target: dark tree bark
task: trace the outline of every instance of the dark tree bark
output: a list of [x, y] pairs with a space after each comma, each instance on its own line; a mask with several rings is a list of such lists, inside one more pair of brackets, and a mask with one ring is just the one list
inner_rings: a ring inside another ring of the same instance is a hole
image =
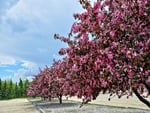
[[62, 104], [62, 95], [61, 93], [58, 97], [59, 101], [59, 104]]
[[49, 101], [51, 101], [51, 96], [48, 97]]
[[148, 91], [148, 92], [150, 96], [150, 84], [146, 82], [143, 82], [143, 83]]
[[140, 101], [142, 102], [150, 108], [150, 102], [144, 98], [140, 95], [136, 88], [132, 88], [133, 91]]

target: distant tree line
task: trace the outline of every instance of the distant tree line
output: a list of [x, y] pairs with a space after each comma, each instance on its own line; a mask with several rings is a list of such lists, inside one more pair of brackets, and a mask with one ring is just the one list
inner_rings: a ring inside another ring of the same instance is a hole
[[26, 94], [26, 90], [28, 86], [29, 82], [27, 79], [25, 80], [20, 79], [18, 83], [17, 82], [15, 83], [11, 80], [1, 80], [1, 77], [0, 80], [0, 100], [7, 99], [17, 98], [26, 97], [27, 95]]

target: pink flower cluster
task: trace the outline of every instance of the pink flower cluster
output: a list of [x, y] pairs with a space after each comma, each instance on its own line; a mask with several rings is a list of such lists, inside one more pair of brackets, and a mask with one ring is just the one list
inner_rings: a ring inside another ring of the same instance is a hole
[[[59, 89], [56, 88], [58, 92], [62, 92], [64, 96], [65, 95], [76, 96], [83, 99], [83, 103], [87, 103], [89, 101], [96, 98], [99, 94], [101, 92], [105, 93], [106, 92], [110, 93], [110, 95], [115, 94], [119, 97], [124, 95], [131, 96], [135, 89], [141, 94], [143, 94], [145, 90], [142, 89], [147, 89], [147, 96], [150, 95], [150, 36], [150, 0], [104, 0], [102, 1], [98, 0], [93, 5], [87, 0], [80, 0], [80, 2], [84, 9], [85, 9], [83, 13], [73, 15], [76, 20], [73, 24], [70, 32], [68, 37], [61, 37], [57, 35], [54, 37], [68, 44], [68, 48], [63, 48], [59, 51], [60, 55], [65, 55], [65, 57], [62, 61], [55, 63], [51, 68], [50, 66], [50, 72], [47, 72], [48, 69], [46, 68], [43, 73], [42, 78], [38, 75], [37, 79], [42, 79], [37, 83], [42, 84], [43, 93], [48, 94], [46, 93], [52, 94], [51, 89], [44, 90], [45, 87], [51, 86], [51, 84], [57, 80]], [[44, 85], [43, 81], [47, 81], [48, 85]], [[48, 76], [48, 79], [43, 80], [45, 76]], [[33, 79], [33, 84], [38, 85]]]

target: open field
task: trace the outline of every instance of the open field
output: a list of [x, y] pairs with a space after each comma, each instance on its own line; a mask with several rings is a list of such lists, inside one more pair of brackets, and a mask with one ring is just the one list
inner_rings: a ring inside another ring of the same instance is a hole
[[23, 99], [18, 99], [6, 100], [0, 101], [0, 113], [39, 113], [39, 111], [33, 106], [35, 105], [32, 105], [27, 99], [21, 98]]

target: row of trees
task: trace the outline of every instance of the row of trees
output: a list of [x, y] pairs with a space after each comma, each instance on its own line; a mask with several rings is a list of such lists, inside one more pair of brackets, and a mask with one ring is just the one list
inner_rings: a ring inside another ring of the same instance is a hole
[[13, 83], [12, 80], [8, 80], [2, 81], [0, 78], [0, 100], [4, 99], [8, 99], [17, 98], [26, 97], [27, 95], [26, 94], [26, 90], [28, 86], [29, 82], [28, 80], [24, 80], [20, 79], [18, 83]]
[[65, 56], [62, 60], [58, 61], [54, 61], [53, 65], [42, 70], [40, 70], [39, 74], [34, 78], [28, 89], [28, 95], [33, 96], [54, 97], [58, 97], [61, 104], [61, 99], [62, 95], [76, 96], [83, 99], [83, 103], [87, 103], [93, 99], [96, 99], [100, 92], [107, 93], [111, 95], [116, 95], [120, 98], [124, 95], [133, 96], [133, 93], [144, 103], [150, 108], [150, 102], [145, 98], [150, 96], [150, 0], [97, 0], [94, 4], [87, 0], [80, 0], [81, 5], [84, 9], [84, 13], [76, 14], [74, 16], [76, 20], [72, 26], [71, 31], [67, 37], [62, 37], [56, 34], [55, 33], [55, 38], [60, 40], [68, 44], [68, 48], [62, 48], [58, 53]]

